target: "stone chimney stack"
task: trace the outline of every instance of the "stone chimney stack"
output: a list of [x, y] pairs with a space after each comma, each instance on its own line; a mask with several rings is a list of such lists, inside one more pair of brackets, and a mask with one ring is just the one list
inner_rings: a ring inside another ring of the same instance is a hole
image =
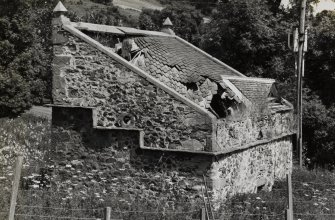
[[170, 19], [169, 18], [168, 16], [163, 23], [163, 25], [161, 31], [162, 32], [172, 35], [175, 35], [174, 31], [172, 29], [173, 24], [172, 23]]

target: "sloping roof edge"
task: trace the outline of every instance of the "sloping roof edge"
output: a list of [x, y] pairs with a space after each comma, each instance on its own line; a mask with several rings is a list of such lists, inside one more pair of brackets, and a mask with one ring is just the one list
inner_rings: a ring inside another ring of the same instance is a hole
[[174, 90], [139, 68], [129, 62], [117, 54], [109, 50], [104, 46], [100, 43], [85, 34], [70, 24], [65, 24], [64, 26], [63, 24], [63, 29], [78, 37], [79, 38], [97, 49], [110, 57], [114, 59], [118, 62], [122, 64], [149, 81], [159, 88], [160, 88], [177, 99], [195, 110], [201, 114], [207, 115], [207, 116], [213, 120], [216, 120], [216, 116], [215, 116], [211, 113], [197, 104]]
[[172, 35], [158, 31], [156, 31], [142, 30], [130, 27], [122, 27], [118, 26], [104, 25], [92, 23], [82, 22], [71, 22], [71, 25], [80, 30], [85, 30], [95, 32], [106, 33], [110, 33], [118, 35], [125, 35], [136, 36], [140, 35], [147, 36], [153, 36], [170, 37], [174, 37]]

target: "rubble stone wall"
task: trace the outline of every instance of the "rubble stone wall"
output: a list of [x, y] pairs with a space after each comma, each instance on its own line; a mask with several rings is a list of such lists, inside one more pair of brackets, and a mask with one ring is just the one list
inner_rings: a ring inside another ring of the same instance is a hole
[[268, 190], [270, 190], [275, 180], [283, 179], [292, 169], [292, 136], [288, 136], [265, 144], [236, 152], [224, 155], [218, 158], [218, 162], [214, 162], [212, 166], [211, 175], [215, 199], [221, 199], [239, 193], [245, 193], [256, 192], [258, 187], [263, 187]]
[[95, 129], [90, 126], [92, 115], [92, 109], [54, 107], [53, 114], [52, 147], [49, 152], [51, 163], [57, 171], [53, 176], [53, 186], [59, 189], [66, 190], [70, 188], [78, 191], [89, 192], [92, 187], [101, 192], [105, 191], [109, 196], [118, 194], [135, 196], [141, 194], [147, 199], [152, 199], [157, 195], [182, 201], [198, 200], [201, 196], [200, 190], [203, 185], [203, 175], [205, 175], [214, 201], [219, 202], [230, 196], [239, 193], [255, 192], [260, 185], [270, 189], [276, 179], [282, 179], [292, 168], [292, 146], [291, 135], [265, 144], [216, 157], [202, 154], [194, 154], [183, 152], [163, 152], [143, 150], [139, 149], [139, 131], [134, 131], [106, 129]]
[[70, 108], [54, 107], [53, 112], [52, 148], [49, 149], [51, 163], [57, 171], [53, 176], [53, 187], [65, 190], [72, 188], [78, 191], [89, 192], [93, 187], [100, 192], [106, 192], [109, 196], [118, 194], [135, 196], [140, 194], [147, 199], [152, 199], [158, 195], [183, 201], [197, 200], [201, 194], [200, 190], [203, 185], [203, 175], [205, 175], [214, 200], [219, 201], [238, 193], [255, 192], [259, 186], [263, 185], [270, 189], [276, 179], [281, 179], [285, 177], [286, 173], [291, 171], [292, 165], [292, 145], [290, 136], [282, 138], [272, 142], [236, 152], [219, 156], [215, 160], [214, 156], [176, 152], [162, 152], [142, 150], [138, 148], [139, 142], [139, 131], [134, 131], [102, 129], [95, 129], [89, 126], [92, 122], [92, 110], [83, 108]]
[[99, 194], [102, 198], [116, 196], [133, 200], [138, 196], [145, 200], [157, 200], [158, 196], [161, 200], [178, 201], [196, 201], [201, 199], [201, 193], [200, 188], [203, 183], [202, 175], [209, 176], [212, 160], [210, 156], [196, 154], [149, 151], [139, 149], [139, 131], [106, 129], [96, 129], [89, 126], [92, 121], [92, 110], [83, 108], [73, 108], [53, 107], [52, 134], [52, 146], [49, 150], [50, 165], [54, 166], [55, 171], [52, 176], [52, 187], [64, 191], [69, 191], [70, 195], [72, 191], [83, 192], [83, 196], [93, 191]]
[[246, 145], [257, 141], [264, 140], [270, 140], [275, 138], [286, 134], [290, 134], [294, 132], [294, 120], [292, 112], [286, 112], [282, 113], [278, 113], [267, 115], [265, 118], [264, 116], [260, 117], [245, 117], [242, 119], [234, 120], [228, 119], [219, 119], [217, 122], [217, 129], [216, 136], [218, 148], [220, 150]]
[[[154, 85], [119, 63], [78, 38], [71, 35], [65, 31], [59, 31], [56, 36], [63, 36], [53, 39], [62, 39], [54, 41], [53, 80], [53, 104], [89, 107], [95, 107], [97, 111], [97, 126], [108, 127], [134, 127], [144, 130], [144, 145], [147, 147], [177, 149], [185, 149], [198, 151], [202, 151], [211, 145], [210, 140], [212, 133], [212, 122], [209, 116], [200, 113]], [[129, 124], [126, 124], [123, 120], [124, 116], [129, 116]]]

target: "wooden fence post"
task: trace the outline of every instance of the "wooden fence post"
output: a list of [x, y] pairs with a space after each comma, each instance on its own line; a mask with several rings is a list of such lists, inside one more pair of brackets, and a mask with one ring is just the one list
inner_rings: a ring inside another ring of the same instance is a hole
[[111, 207], [106, 207], [105, 212], [105, 220], [111, 220]]
[[287, 195], [288, 201], [288, 209], [286, 211], [286, 220], [293, 220], [293, 204], [292, 187], [291, 174], [287, 174], [287, 189], [288, 197]]
[[16, 204], [17, 200], [18, 191], [20, 180], [21, 172], [23, 161], [23, 156], [21, 155], [19, 155], [16, 160], [16, 163], [14, 177], [12, 188], [11, 200], [9, 214], [9, 220], [14, 220]]
[[206, 220], [206, 212], [205, 208], [202, 208], [201, 211], [200, 220]]

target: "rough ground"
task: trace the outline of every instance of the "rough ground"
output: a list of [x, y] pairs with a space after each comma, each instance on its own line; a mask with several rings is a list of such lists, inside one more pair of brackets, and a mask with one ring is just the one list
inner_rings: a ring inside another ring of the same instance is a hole
[[52, 112], [52, 108], [50, 107], [38, 106], [33, 106], [29, 111], [28, 109], [27, 113], [34, 115], [38, 117], [40, 117], [44, 118], [51, 119]]

